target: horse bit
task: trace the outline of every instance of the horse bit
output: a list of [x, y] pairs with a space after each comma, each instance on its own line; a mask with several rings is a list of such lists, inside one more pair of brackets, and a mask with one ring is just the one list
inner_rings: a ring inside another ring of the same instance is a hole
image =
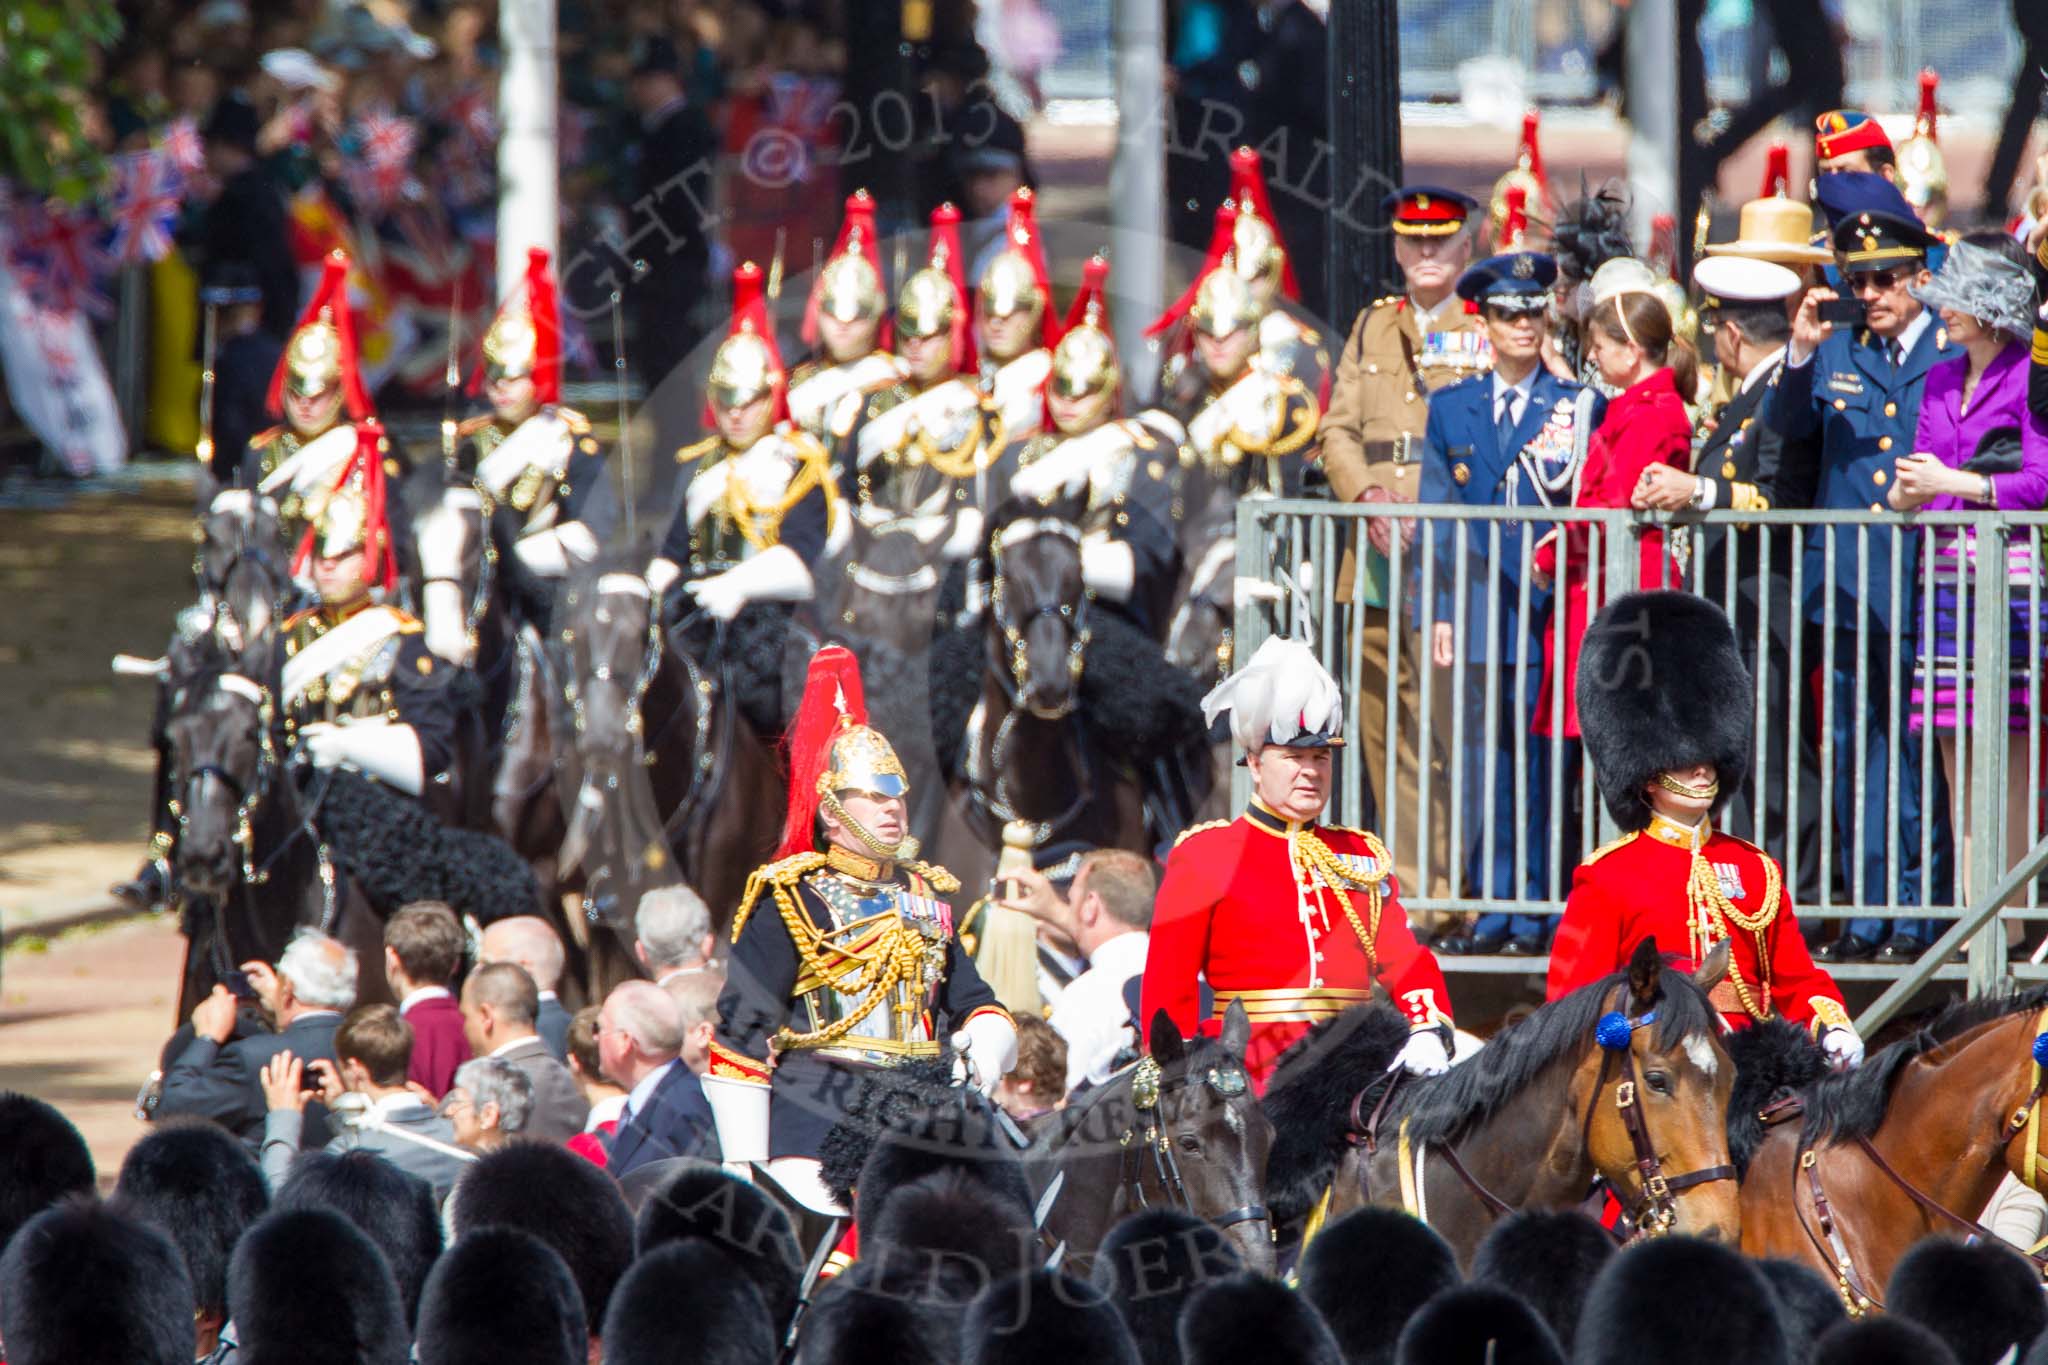
[[[1165, 1193], [1168, 1206], [1195, 1213], [1171, 1140], [1159, 1117], [1161, 1097], [1187, 1087], [1193, 1078], [1188, 1073], [1166, 1081], [1161, 1064], [1148, 1054], [1135, 1064], [1132, 1081], [1132, 1102], [1140, 1117], [1117, 1138], [1121, 1154], [1118, 1187], [1132, 1210], [1151, 1207], [1144, 1190], [1145, 1158], [1150, 1155], [1150, 1167]], [[1205, 1084], [1226, 1102], [1245, 1093], [1249, 1081], [1241, 1068], [1217, 1064], [1201, 1074]], [[1220, 1230], [1242, 1223], [1270, 1221], [1266, 1206], [1249, 1202], [1206, 1219]]]

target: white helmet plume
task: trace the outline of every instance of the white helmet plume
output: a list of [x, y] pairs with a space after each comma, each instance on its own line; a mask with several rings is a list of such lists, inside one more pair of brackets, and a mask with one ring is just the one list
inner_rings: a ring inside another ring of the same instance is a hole
[[1263, 642], [1246, 665], [1212, 689], [1201, 702], [1205, 721], [1213, 725], [1219, 715], [1229, 711], [1231, 735], [1236, 747], [1248, 752], [1269, 744], [1304, 747], [1342, 745], [1343, 699], [1337, 683], [1308, 646], [1297, 640], [1275, 636]]

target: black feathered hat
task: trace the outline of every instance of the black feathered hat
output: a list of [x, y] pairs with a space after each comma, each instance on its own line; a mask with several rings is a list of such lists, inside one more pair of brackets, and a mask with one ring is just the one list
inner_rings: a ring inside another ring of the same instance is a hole
[[323, 1208], [343, 1215], [370, 1239], [384, 1255], [397, 1284], [407, 1325], [416, 1324], [423, 1285], [443, 1247], [443, 1230], [431, 1186], [424, 1179], [402, 1170], [378, 1152], [360, 1148], [344, 1152], [308, 1151], [296, 1158], [275, 1202], [278, 1210]]
[[[1878, 1317], [1844, 1322], [1826, 1332], [1815, 1345], [1811, 1365], [1957, 1365], [1956, 1357], [1941, 1338], [1916, 1323], [1898, 1317]], [[2027, 1365], [2038, 1365], [2030, 1354]]]
[[[1428, 1300], [1461, 1281], [1455, 1253], [1437, 1232], [1400, 1209], [1365, 1207], [1330, 1222], [1303, 1252], [1298, 1273], [1302, 1295], [1319, 1311], [1349, 1361], [1391, 1360], [1404, 1322]], [[1371, 1294], [1360, 1294], [1359, 1285], [1373, 1285]]]
[[1099, 1245], [1091, 1267], [1091, 1280], [1115, 1303], [1136, 1342], [1143, 1365], [1179, 1365], [1181, 1358], [1176, 1326], [1187, 1301], [1206, 1284], [1238, 1273], [1243, 1269], [1240, 1251], [1212, 1223], [1177, 1208], [1155, 1208], [1132, 1214], [1115, 1225]]
[[960, 1305], [934, 1303], [891, 1284], [881, 1265], [862, 1259], [819, 1291], [801, 1325], [797, 1365], [958, 1365]]
[[1482, 1240], [1471, 1265], [1470, 1283], [1506, 1290], [1524, 1300], [1542, 1316], [1565, 1351], [1572, 1350], [1581, 1310], [1594, 1280], [1616, 1251], [1615, 1242], [1599, 1224], [1580, 1212], [1522, 1209], [1501, 1219]]
[[1793, 1365], [1774, 1297], [1760, 1271], [1732, 1248], [1696, 1238], [1672, 1235], [1637, 1244], [1615, 1256], [1597, 1277], [1581, 1317], [1573, 1357], [1574, 1365], [1639, 1365], [1648, 1352], [1662, 1365], [1723, 1365], [1739, 1359], [1747, 1365]]
[[1726, 1034], [1722, 1040], [1735, 1066], [1735, 1079], [1728, 1107], [1728, 1131], [1731, 1156], [1738, 1172], [1743, 1174], [1767, 1135], [1761, 1112], [1775, 1099], [1809, 1085], [1831, 1070], [1825, 1054], [1806, 1028], [1778, 1016]]
[[1744, 782], [1753, 741], [1755, 702], [1753, 684], [1726, 613], [1707, 599], [1677, 590], [1623, 594], [1600, 609], [1583, 638], [1574, 693], [1580, 728], [1606, 806], [1624, 832], [1648, 827], [1652, 813], [1643, 789], [1660, 773], [1708, 762], [1716, 768], [1722, 793], [1732, 793]]
[[419, 1365], [582, 1365], [589, 1355], [589, 1340], [581, 1298], [568, 1267], [552, 1248], [527, 1232], [511, 1227], [491, 1226], [463, 1235], [437, 1262], [423, 1291], [416, 1345]]
[[363, 1232], [341, 1215], [324, 1209], [272, 1211], [243, 1235], [230, 1266], [229, 1301], [238, 1341], [237, 1365], [407, 1365], [409, 1338], [398, 1290], [382, 1254]]
[[1041, 1258], [1039, 1239], [1031, 1225], [1029, 1212], [991, 1189], [962, 1167], [935, 1170], [894, 1189], [876, 1214], [859, 1218], [861, 1260], [882, 1264], [892, 1278], [911, 1277], [927, 1295], [957, 1299], [961, 1306], [990, 1284], [1028, 1268]]
[[1848, 1316], [1843, 1300], [1830, 1280], [1806, 1264], [1784, 1257], [1761, 1258], [1756, 1263], [1777, 1299], [1791, 1357], [1796, 1362], [1810, 1361], [1818, 1339]]
[[215, 1123], [197, 1120], [173, 1120], [142, 1137], [122, 1163], [113, 1201], [116, 1208], [156, 1225], [178, 1248], [193, 1286], [195, 1310], [226, 1319], [228, 1267], [238, 1240], [269, 1208], [270, 1195], [257, 1162], [243, 1143]]
[[1138, 1365], [1140, 1357], [1125, 1322], [1109, 1299], [1097, 1287], [1054, 1270], [1036, 1269], [990, 1286], [970, 1306], [965, 1323], [963, 1360], [970, 1365]]
[[702, 1243], [724, 1254], [751, 1284], [774, 1323], [786, 1323], [796, 1308], [803, 1266], [800, 1250], [787, 1211], [759, 1189], [712, 1166], [690, 1163], [676, 1172], [642, 1204], [636, 1221], [635, 1244], [641, 1258], [666, 1242]]
[[882, 1126], [857, 1176], [854, 1206], [857, 1221], [864, 1229], [875, 1226], [878, 1213], [898, 1188], [933, 1172], [957, 1170], [1011, 1206], [1028, 1222], [1034, 1203], [1018, 1149], [1001, 1127], [993, 1106], [975, 1090], [950, 1086], [926, 1107], [911, 1101], [894, 1117], [885, 1107], [877, 1112]]
[[0, 1333], [11, 1365], [76, 1365], [91, 1361], [117, 1361], [124, 1365], [190, 1365], [193, 1349], [193, 1291], [178, 1250], [165, 1235], [146, 1222], [82, 1200], [60, 1204], [25, 1222], [0, 1254]]
[[605, 1365], [666, 1365], [677, 1358], [679, 1345], [688, 1342], [688, 1359], [701, 1365], [756, 1365], [773, 1360], [781, 1343], [780, 1330], [743, 1270], [707, 1241], [669, 1242], [639, 1257], [615, 1291], [603, 1331]]
[[1565, 1365], [1565, 1351], [1537, 1309], [1507, 1290], [1481, 1285], [1465, 1285], [1446, 1289], [1409, 1317], [1401, 1331], [1394, 1354], [1395, 1365]]
[[451, 1197], [454, 1201], [453, 1232], [458, 1239], [483, 1226], [508, 1226], [529, 1232], [553, 1248], [567, 1266], [578, 1287], [587, 1321], [594, 1327], [602, 1324], [612, 1292], [634, 1256], [633, 1218], [615, 1182], [599, 1168], [563, 1147], [531, 1142], [516, 1142], [486, 1155], [462, 1175]]
[[[1242, 1365], [1249, 1360], [1264, 1365], [1344, 1365], [1346, 1358], [1327, 1326], [1307, 1300], [1276, 1280], [1248, 1273], [1211, 1283], [1197, 1293], [1187, 1306], [1178, 1328], [1182, 1358], [1189, 1365]], [[1353, 1292], [1365, 1298], [1361, 1285], [1353, 1285]]]
[[2023, 1354], [2048, 1323], [2048, 1298], [2044, 1298], [2040, 1280], [2022, 1257], [2004, 1244], [1966, 1244], [1931, 1235], [1913, 1246], [1897, 1264], [1886, 1287], [1886, 1304], [1890, 1315], [1919, 1323], [1947, 1343], [1961, 1365], [1992, 1365], [2016, 1347]]
[[0, 1164], [0, 1247], [30, 1219], [67, 1195], [94, 1192], [96, 1176], [88, 1145], [68, 1118], [42, 1099], [14, 1092], [0, 1092], [0, 1152], [6, 1152], [6, 1161]]

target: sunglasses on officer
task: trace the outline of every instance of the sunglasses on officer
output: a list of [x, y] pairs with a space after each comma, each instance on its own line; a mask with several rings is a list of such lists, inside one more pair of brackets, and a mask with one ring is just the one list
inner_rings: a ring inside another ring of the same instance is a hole
[[1846, 277], [1847, 290], [1853, 295], [1860, 296], [1866, 293], [1881, 294], [1891, 290], [1902, 281], [1911, 279], [1913, 272], [1902, 268], [1888, 268], [1879, 270], [1850, 272]]
[[1486, 299], [1483, 305], [1484, 312], [1491, 319], [1504, 323], [1510, 323], [1538, 317], [1546, 310], [1548, 298], [1542, 295], [1507, 295]]

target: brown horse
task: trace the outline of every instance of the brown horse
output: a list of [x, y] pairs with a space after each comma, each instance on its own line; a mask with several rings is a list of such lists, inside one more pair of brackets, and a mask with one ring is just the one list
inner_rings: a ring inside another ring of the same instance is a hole
[[1149, 1054], [1030, 1127], [1034, 1140], [1024, 1159], [1034, 1195], [1042, 1200], [1054, 1178], [1062, 1180], [1041, 1228], [1047, 1241], [1067, 1247], [1064, 1263], [1083, 1275], [1105, 1236], [1125, 1215], [1150, 1207], [1178, 1207], [1213, 1222], [1239, 1247], [1248, 1268], [1270, 1273], [1275, 1261], [1270, 1219], [1264, 1204], [1265, 1172], [1275, 1132], [1251, 1088], [1243, 1060], [1250, 1024], [1241, 1004], [1231, 1002], [1219, 1040], [1185, 1040], [1164, 1010], [1156, 1012], [1149, 1033]]
[[2037, 1162], [2043, 1121], [2042, 1036], [2048, 1020], [2048, 987], [2013, 995], [1988, 997], [1950, 1008], [1921, 1030], [1873, 1055], [1854, 1071], [1830, 1075], [1803, 1090], [1789, 1120], [1767, 1128], [1741, 1182], [1742, 1248], [1751, 1255], [1795, 1257], [1828, 1276], [1854, 1314], [1884, 1307], [1879, 1294], [1905, 1251], [1926, 1235], [1977, 1236], [1976, 1218], [2008, 1172], [2035, 1187], [2043, 1174]]
[[1711, 955], [1698, 980], [1666, 968], [1652, 941], [1644, 941], [1625, 970], [1542, 1007], [1444, 1075], [1416, 1081], [1385, 1070], [1407, 1034], [1406, 1021], [1380, 1007], [1361, 1007], [1319, 1027], [1283, 1057], [1265, 1103], [1279, 1136], [1269, 1170], [1269, 1199], [1279, 1225], [1334, 1217], [1367, 1203], [1409, 1208], [1443, 1235], [1466, 1266], [1496, 1218], [1514, 1208], [1577, 1208], [1603, 1180], [1645, 1232], [1674, 1231], [1733, 1243], [1738, 1234], [1738, 1199], [1725, 1122], [1734, 1073], [1707, 993], [1725, 967], [1725, 954]]

